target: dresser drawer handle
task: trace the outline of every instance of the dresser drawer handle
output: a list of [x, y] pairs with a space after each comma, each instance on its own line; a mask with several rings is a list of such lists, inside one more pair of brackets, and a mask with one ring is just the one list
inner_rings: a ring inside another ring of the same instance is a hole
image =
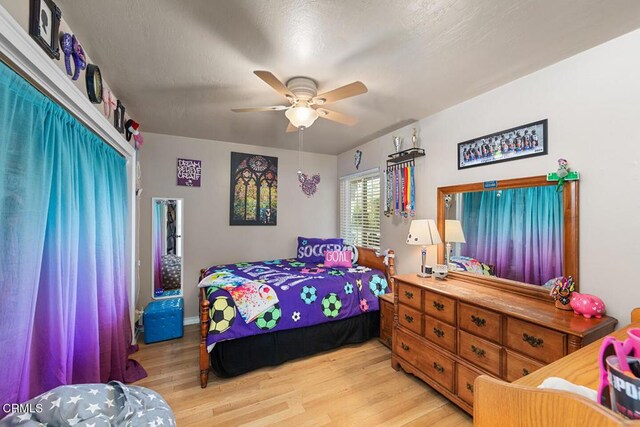
[[404, 314], [405, 319], [408, 323], [412, 323], [414, 319], [413, 317], [407, 314]]
[[436, 362], [434, 362], [433, 365], [434, 369], [440, 373], [440, 374], [444, 373], [445, 369], [445, 368]]
[[471, 315], [471, 319], [473, 323], [475, 323], [478, 327], [482, 327], [486, 326], [486, 320], [483, 318], [478, 317], [474, 315]]
[[471, 385], [468, 381], [466, 384], [466, 388], [472, 395], [474, 392], [474, 388], [472, 383]]
[[530, 374], [528, 373], [530, 373], [528, 369], [524, 368], [522, 370], [523, 376], [526, 376]]
[[438, 338], [442, 338], [445, 334], [446, 333], [442, 330], [438, 328], [434, 327], [433, 330], [434, 333]]
[[486, 357], [486, 351], [475, 346], [476, 345], [471, 345], [471, 349], [473, 353], [474, 353], [479, 357]]
[[528, 343], [533, 347], [542, 347], [544, 342], [543, 339], [535, 337], [536, 336], [528, 335], [527, 333], [523, 333], [523, 341], [527, 342]]
[[414, 292], [406, 291], [405, 289], [404, 293], [407, 299], [413, 299], [414, 294], [412, 293]]
[[437, 311], [443, 311], [445, 307], [444, 304], [441, 303], [437, 301], [434, 301], [433, 303], [433, 307], [436, 308]]
[[401, 342], [401, 348], [406, 351], [409, 351], [410, 349], [410, 347], [403, 342]]

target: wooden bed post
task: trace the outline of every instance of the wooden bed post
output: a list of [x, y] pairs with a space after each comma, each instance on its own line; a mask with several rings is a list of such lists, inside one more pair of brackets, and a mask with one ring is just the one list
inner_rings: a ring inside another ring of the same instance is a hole
[[[201, 388], [206, 388], [208, 381], [208, 377], [210, 366], [210, 361], [206, 342], [209, 324], [209, 302], [206, 296], [206, 288], [199, 288], [200, 313], [200, 376]], [[200, 274], [200, 281], [204, 278], [205, 269], [201, 269]]]
[[388, 264], [386, 267], [387, 274], [387, 278], [389, 285], [391, 291], [393, 291], [395, 287], [393, 276], [396, 274], [395, 263], [395, 253], [394, 251], [389, 249], [387, 253], [388, 255]]

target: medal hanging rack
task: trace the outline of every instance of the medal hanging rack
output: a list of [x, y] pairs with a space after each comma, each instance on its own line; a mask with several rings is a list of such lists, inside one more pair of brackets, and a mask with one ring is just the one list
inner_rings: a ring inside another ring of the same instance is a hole
[[416, 158], [425, 156], [425, 152], [423, 148], [411, 148], [406, 150], [401, 151], [388, 155], [387, 166], [388, 169], [390, 165], [396, 165], [408, 162], [412, 162]]
[[387, 165], [385, 173], [385, 207], [384, 214], [388, 217], [395, 215], [405, 217], [415, 217], [415, 159], [426, 155], [423, 148], [412, 148], [388, 155]]

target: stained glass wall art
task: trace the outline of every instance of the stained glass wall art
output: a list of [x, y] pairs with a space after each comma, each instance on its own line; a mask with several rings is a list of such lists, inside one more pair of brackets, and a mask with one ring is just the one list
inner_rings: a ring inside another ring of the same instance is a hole
[[277, 225], [277, 219], [278, 159], [274, 157], [232, 152], [231, 156], [230, 197], [230, 225]]

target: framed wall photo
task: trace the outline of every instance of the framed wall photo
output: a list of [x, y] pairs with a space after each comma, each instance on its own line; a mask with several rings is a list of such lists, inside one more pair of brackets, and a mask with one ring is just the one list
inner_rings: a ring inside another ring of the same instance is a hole
[[230, 225], [277, 225], [277, 216], [278, 164], [278, 159], [274, 157], [232, 152], [231, 156], [230, 193]]
[[52, 0], [30, 0], [30, 19], [29, 32], [31, 36], [43, 49], [51, 58], [60, 59], [59, 44], [59, 28], [62, 12]]
[[463, 169], [495, 163], [548, 154], [548, 142], [547, 119], [539, 121], [519, 126], [476, 138], [458, 144], [458, 169]]

